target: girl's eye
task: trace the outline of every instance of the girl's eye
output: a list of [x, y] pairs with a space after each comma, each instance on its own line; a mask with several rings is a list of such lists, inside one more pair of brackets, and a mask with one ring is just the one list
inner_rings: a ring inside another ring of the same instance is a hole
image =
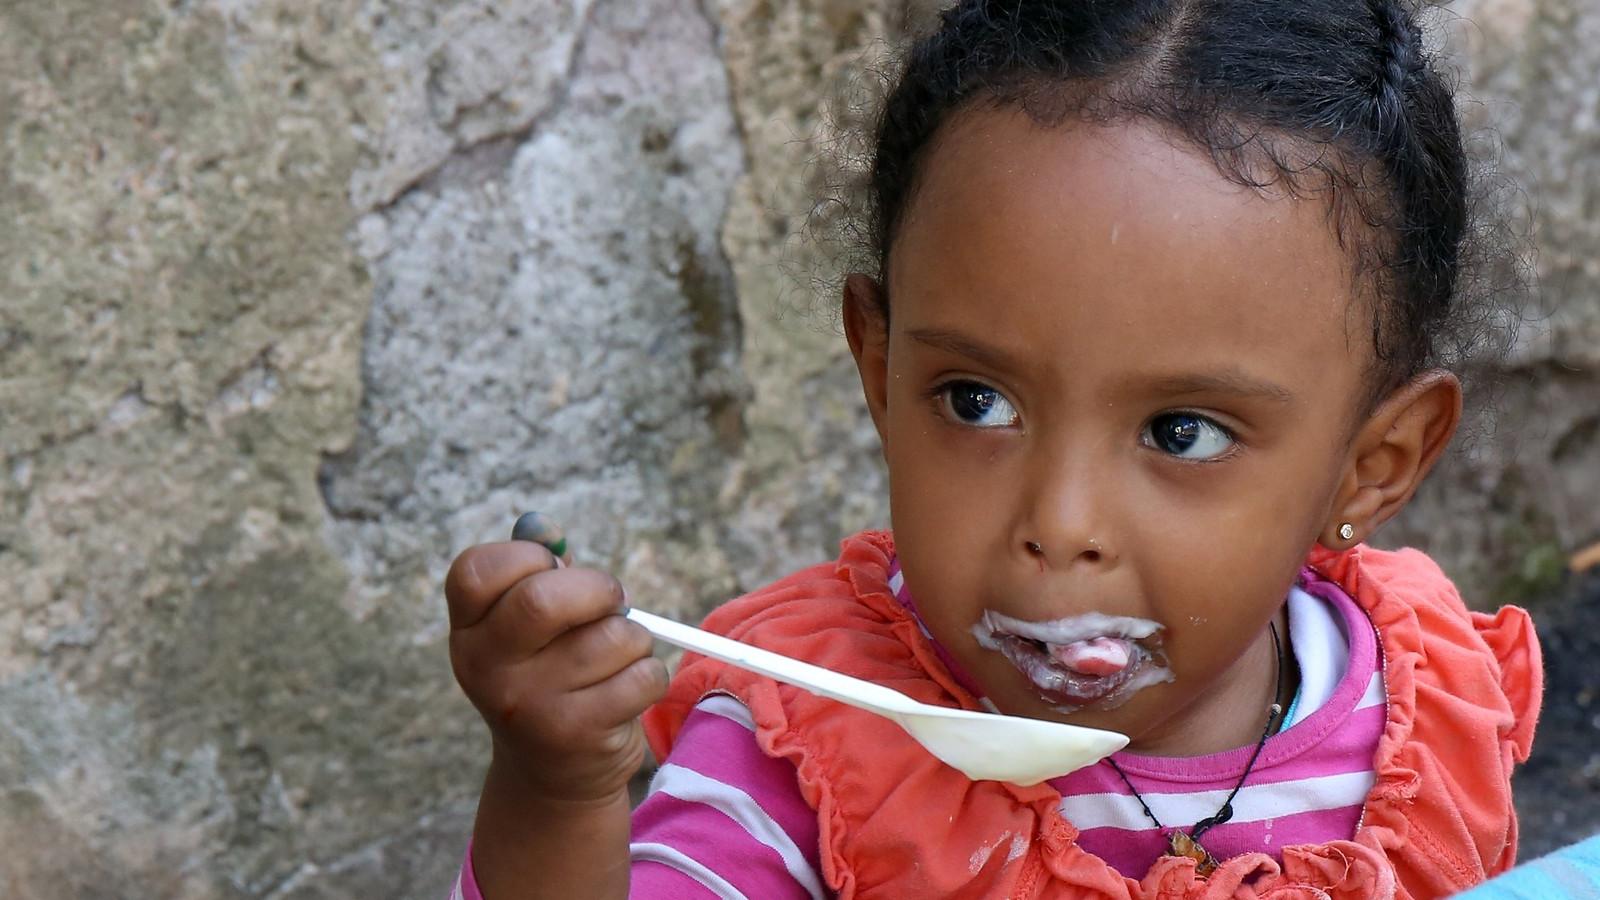
[[1182, 459], [1199, 461], [1215, 459], [1228, 452], [1235, 444], [1233, 436], [1225, 427], [1206, 417], [1191, 413], [1176, 412], [1157, 415], [1146, 427], [1145, 443], [1163, 452]]
[[1001, 428], [1015, 426], [1020, 418], [1011, 403], [998, 391], [980, 383], [968, 381], [957, 381], [945, 385], [939, 389], [948, 412], [962, 423], [981, 428]]

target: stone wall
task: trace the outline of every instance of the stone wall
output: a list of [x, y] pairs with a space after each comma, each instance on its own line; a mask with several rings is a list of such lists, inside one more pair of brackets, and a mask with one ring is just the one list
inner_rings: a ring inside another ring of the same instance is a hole
[[1449, 5], [1441, 19], [1466, 81], [1465, 120], [1478, 146], [1487, 146], [1501, 174], [1524, 193], [1511, 199], [1537, 252], [1532, 274], [1539, 293], [1524, 309], [1522, 334], [1510, 357], [1492, 369], [1485, 397], [1496, 411], [1493, 423], [1480, 425], [1387, 538], [1427, 547], [1478, 597], [1517, 601], [1548, 590], [1559, 577], [1567, 552], [1600, 538], [1600, 82], [1593, 77], [1600, 62], [1600, 6], [1588, 0], [1478, 0]]
[[[459, 859], [484, 759], [484, 734], [448, 674], [439, 578], [462, 546], [503, 536], [517, 511], [538, 507], [568, 523], [582, 555], [614, 568], [648, 606], [687, 616], [776, 574], [827, 555], [840, 535], [883, 520], [884, 480], [845, 353], [811, 277], [834, 272], [829, 241], [796, 238], [833, 182], [816, 161], [852, 104], [823, 115], [823, 99], [854, 96], [858, 74], [928, 12], [891, 0], [393, 0], [210, 0], [128, 3], [59, 0], [0, 4], [0, 507], [0, 895], [9, 898], [248, 898], [440, 897]], [[1474, 20], [1451, 27], [1482, 121], [1502, 130], [1506, 171], [1531, 189], [1548, 314], [1503, 368], [1506, 420], [1430, 486], [1392, 536], [1428, 545], [1482, 596], [1543, 584], [1566, 549], [1600, 536], [1600, 87], [1600, 10], [1584, 0], [1481, 0], [1449, 8]]]

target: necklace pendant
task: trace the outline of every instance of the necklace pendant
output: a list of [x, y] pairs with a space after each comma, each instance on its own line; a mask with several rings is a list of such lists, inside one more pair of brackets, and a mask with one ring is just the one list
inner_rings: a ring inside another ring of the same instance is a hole
[[1169, 851], [1167, 855], [1190, 858], [1196, 862], [1196, 874], [1206, 878], [1216, 870], [1218, 863], [1212, 855], [1186, 832], [1175, 829], [1169, 834]]

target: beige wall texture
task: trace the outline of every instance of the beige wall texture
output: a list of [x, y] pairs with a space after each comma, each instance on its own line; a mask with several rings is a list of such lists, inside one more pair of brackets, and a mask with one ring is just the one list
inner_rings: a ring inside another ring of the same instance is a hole
[[[439, 898], [463, 850], [487, 746], [448, 672], [440, 576], [467, 544], [504, 536], [517, 511], [544, 509], [567, 523], [583, 556], [616, 570], [645, 605], [685, 617], [788, 569], [827, 557], [841, 534], [885, 520], [883, 475], [845, 355], [812, 278], [833, 270], [826, 226], [810, 242], [795, 237], [834, 182], [814, 161], [839, 147], [829, 123], [853, 121], [852, 74], [927, 14], [895, 0], [6, 0], [0, 3], [0, 841], [0, 896], [8, 898]], [[1452, 463], [1389, 537], [1431, 548], [1482, 602], [1538, 587], [1572, 547], [1600, 538], [1600, 14], [1592, 0], [1480, 0], [1449, 5], [1445, 28], [1479, 121], [1503, 135], [1503, 169], [1530, 191], [1547, 315], [1503, 365], [1505, 424]]]

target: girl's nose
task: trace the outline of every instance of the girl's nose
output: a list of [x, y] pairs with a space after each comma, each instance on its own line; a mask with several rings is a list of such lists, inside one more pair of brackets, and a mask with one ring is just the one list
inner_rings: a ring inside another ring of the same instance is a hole
[[1115, 555], [1103, 545], [1097, 537], [1086, 536], [1079, 540], [1070, 540], [1052, 542], [1055, 552], [1047, 551], [1046, 546], [1043, 542], [1035, 540], [1027, 540], [1023, 542], [1024, 550], [1039, 563], [1041, 567], [1062, 566], [1077, 563], [1093, 565], [1114, 563], [1116, 559]]
[[1047, 567], [1060, 570], [1079, 565], [1109, 567], [1117, 562], [1116, 540], [1110, 525], [1110, 516], [1099, 481], [1084, 474], [1074, 474], [1066, 467], [1059, 467], [1038, 482], [1041, 488], [1030, 497], [1031, 506], [1022, 518], [1018, 536], [1022, 551], [1043, 569]]

